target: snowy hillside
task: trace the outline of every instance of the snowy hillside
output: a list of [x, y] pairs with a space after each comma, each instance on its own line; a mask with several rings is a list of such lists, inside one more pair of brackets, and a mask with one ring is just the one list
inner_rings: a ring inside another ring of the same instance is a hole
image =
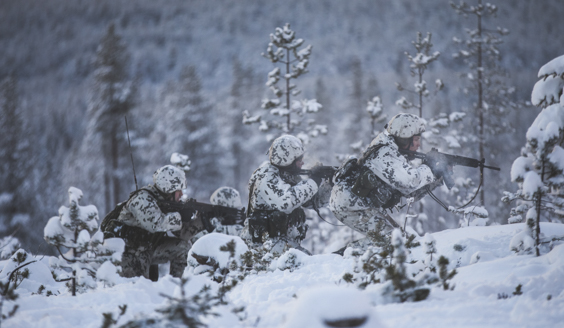
[[[345, 282], [342, 277], [347, 273], [353, 273], [357, 260], [346, 252], [344, 257], [333, 254], [308, 256], [294, 249], [272, 261], [270, 270], [249, 275], [224, 296], [227, 304], [210, 309], [220, 316], [207, 316], [201, 320], [210, 327], [331, 327], [324, 323], [337, 325], [346, 322], [361, 327], [559, 327], [564, 323], [564, 243], [560, 240], [564, 235], [564, 224], [540, 223], [545, 240], [556, 240], [541, 247], [541, 256], [515, 254], [509, 249], [512, 238], [524, 228], [525, 224], [519, 224], [461, 228], [432, 234], [436, 242], [437, 255], [445, 255], [450, 261], [449, 270], [456, 268], [457, 273], [449, 283], [453, 290], [446, 290], [434, 284], [427, 299], [419, 302], [390, 303], [381, 295], [387, 283], [372, 284], [362, 291]], [[112, 313], [115, 320], [118, 316], [120, 306], [127, 305], [126, 313], [120, 317], [115, 328], [135, 319], [161, 316], [154, 311], [167, 305], [168, 301], [162, 294], [180, 296], [179, 279], [162, 275], [157, 283], [141, 278], [115, 278], [116, 285], [112, 287], [97, 286], [98, 288], [72, 297], [63, 284], [54, 281], [48, 269], [48, 257], [33, 256], [39, 261], [28, 266], [31, 274], [16, 290], [20, 297], [14, 302], [5, 302], [2, 312], [6, 315], [16, 303], [20, 307], [13, 317], [3, 320], [2, 327], [102, 327], [103, 313]], [[193, 295], [207, 284], [214, 294], [220, 286], [205, 274], [195, 275], [194, 267], [188, 267], [183, 276], [190, 279], [185, 288], [187, 295]], [[422, 247], [413, 247], [408, 257], [408, 271], [416, 273], [424, 268], [423, 260], [426, 256]], [[11, 260], [0, 262], [2, 281], [14, 265]], [[45, 287], [41, 295], [36, 294], [41, 284]], [[235, 314], [233, 310], [241, 307], [245, 308]], [[55, 296], [44, 296], [50, 290]], [[423, 244], [425, 238], [416, 239]]]

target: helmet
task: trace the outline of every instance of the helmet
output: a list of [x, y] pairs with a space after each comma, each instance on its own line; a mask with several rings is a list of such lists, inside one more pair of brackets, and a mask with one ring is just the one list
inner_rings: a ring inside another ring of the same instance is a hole
[[211, 204], [238, 208], [242, 207], [242, 205], [239, 192], [235, 189], [230, 187], [220, 187], [211, 195], [210, 200]]
[[179, 168], [172, 165], [167, 165], [158, 169], [153, 175], [153, 181], [157, 189], [166, 194], [172, 193], [176, 191], [181, 190], [186, 188], [186, 180], [184, 171]]
[[296, 137], [289, 135], [284, 135], [274, 140], [270, 148], [269, 153], [269, 157], [271, 164], [283, 167], [291, 165], [296, 159], [302, 156], [305, 152], [304, 148], [301, 141]]
[[425, 123], [422, 119], [415, 115], [405, 113], [401, 113], [396, 115], [391, 119], [387, 125], [387, 130], [389, 134], [395, 137], [400, 138], [410, 138], [416, 135], [418, 135], [425, 131]]

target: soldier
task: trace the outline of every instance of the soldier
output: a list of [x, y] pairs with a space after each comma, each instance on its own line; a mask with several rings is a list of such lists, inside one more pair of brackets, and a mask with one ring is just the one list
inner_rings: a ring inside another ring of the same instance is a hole
[[302, 207], [313, 207], [318, 208], [327, 205], [331, 186], [328, 182], [322, 182], [320, 178], [302, 180], [296, 171], [302, 168], [305, 150], [300, 139], [290, 135], [284, 135], [274, 140], [269, 150], [269, 161], [262, 164], [252, 175], [249, 182], [249, 202], [247, 220], [248, 228], [252, 242], [262, 243], [264, 234], [268, 233], [275, 245], [272, 251], [282, 252], [286, 246], [300, 248], [300, 242], [306, 237], [307, 227], [305, 213]]
[[[242, 204], [239, 192], [235, 189], [230, 187], [219, 187], [210, 197], [210, 203], [213, 205], [217, 205], [241, 209], [242, 208]], [[222, 225], [218, 218], [214, 218], [211, 223], [215, 227], [214, 232], [223, 233], [229, 235], [239, 236], [239, 235], [243, 228], [240, 224], [226, 225]]]
[[386, 130], [378, 135], [372, 142], [361, 158], [349, 165], [343, 165], [335, 175], [335, 184], [332, 190], [329, 207], [338, 219], [346, 225], [363, 234], [376, 229], [378, 221], [388, 226], [386, 230], [391, 231], [392, 226], [398, 224], [385, 212], [398, 204], [402, 197], [414, 197], [418, 199], [422, 198], [428, 188], [434, 189], [442, 183], [439, 171], [449, 169], [440, 165], [433, 168], [434, 172], [425, 163], [417, 167], [413, 167], [406, 156], [400, 153], [400, 149], [415, 151], [419, 148], [420, 144], [421, 133], [425, 131], [425, 122], [416, 115], [401, 113], [392, 118], [386, 126]]
[[183, 224], [179, 213], [163, 213], [159, 207], [158, 202], [165, 200], [179, 201], [182, 196], [182, 190], [186, 188], [186, 180], [184, 171], [172, 165], [166, 165], [157, 170], [153, 176], [153, 184], [142, 188], [132, 193], [129, 199], [122, 207], [116, 219], [107, 216], [102, 224], [102, 229], [106, 237], [119, 237], [125, 240], [125, 248], [121, 262], [122, 270], [121, 275], [125, 277], [144, 276], [149, 279], [149, 266], [170, 262], [170, 274], [175, 277], [181, 277], [187, 264], [187, 253], [191, 246], [190, 237], [204, 228], [200, 220], [194, 220], [189, 224]]
[[[234, 188], [223, 186], [214, 191], [210, 197], [210, 203], [213, 205], [217, 205], [239, 209], [242, 208], [242, 204], [239, 192]], [[222, 225], [223, 217], [213, 217], [209, 219], [214, 232], [226, 234], [228, 235], [239, 236], [243, 229], [242, 225], [238, 224]], [[204, 235], [208, 234], [208, 230], [202, 230], [193, 237], [191, 238], [191, 242], [193, 243]]]

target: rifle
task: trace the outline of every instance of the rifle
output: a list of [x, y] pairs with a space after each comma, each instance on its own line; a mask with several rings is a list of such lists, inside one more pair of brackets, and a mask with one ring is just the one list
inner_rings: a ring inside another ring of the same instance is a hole
[[[472, 158], [438, 152], [437, 148], [433, 148], [426, 154], [404, 149], [400, 149], [400, 152], [412, 157], [422, 159], [424, 164], [429, 165], [433, 171], [434, 169], [440, 168], [440, 164], [445, 164], [448, 166], [453, 166], [457, 165], [476, 168], [479, 167], [481, 172], [485, 168], [493, 170], [500, 171], [499, 167], [485, 165], [485, 159], [480, 160]], [[451, 172], [439, 172], [443, 178], [446, 186], [450, 189], [454, 185], [454, 181], [450, 173]]]
[[238, 224], [243, 225], [246, 217], [245, 212], [245, 208], [236, 208], [219, 205], [215, 205], [198, 202], [192, 198], [185, 202], [165, 201], [159, 201], [158, 205], [162, 212], [165, 213], [177, 212], [182, 216], [182, 221], [186, 223], [190, 221], [196, 212], [201, 216], [203, 224], [208, 232], [212, 232], [214, 228], [211, 223], [211, 219], [215, 217], [216, 218], [221, 219], [221, 225], [233, 225]]
[[316, 166], [310, 169], [302, 169], [295, 171], [299, 175], [306, 175], [310, 177], [311, 178], [319, 178], [319, 180], [323, 179], [324, 178], [331, 179], [335, 173], [338, 169], [338, 167], [332, 166]]

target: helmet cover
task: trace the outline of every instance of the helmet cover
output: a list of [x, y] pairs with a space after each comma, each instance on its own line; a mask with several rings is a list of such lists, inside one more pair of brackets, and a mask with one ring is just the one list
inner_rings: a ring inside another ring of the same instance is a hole
[[285, 167], [290, 165], [298, 158], [302, 156], [305, 152], [302, 142], [296, 137], [289, 135], [284, 135], [274, 140], [270, 148], [269, 153], [269, 157], [271, 164], [282, 167]]
[[416, 135], [418, 135], [425, 131], [425, 123], [422, 119], [415, 115], [405, 113], [401, 113], [396, 115], [391, 119], [387, 125], [387, 130], [389, 134], [395, 137], [402, 138], [410, 138]]
[[239, 192], [235, 189], [230, 187], [220, 187], [211, 195], [210, 200], [211, 204], [216, 205], [238, 208], [242, 207], [242, 205]]
[[172, 165], [167, 165], [158, 169], [153, 175], [153, 181], [158, 190], [162, 192], [167, 194], [172, 193], [176, 191], [181, 190], [186, 188], [186, 180], [184, 171], [177, 167]]

